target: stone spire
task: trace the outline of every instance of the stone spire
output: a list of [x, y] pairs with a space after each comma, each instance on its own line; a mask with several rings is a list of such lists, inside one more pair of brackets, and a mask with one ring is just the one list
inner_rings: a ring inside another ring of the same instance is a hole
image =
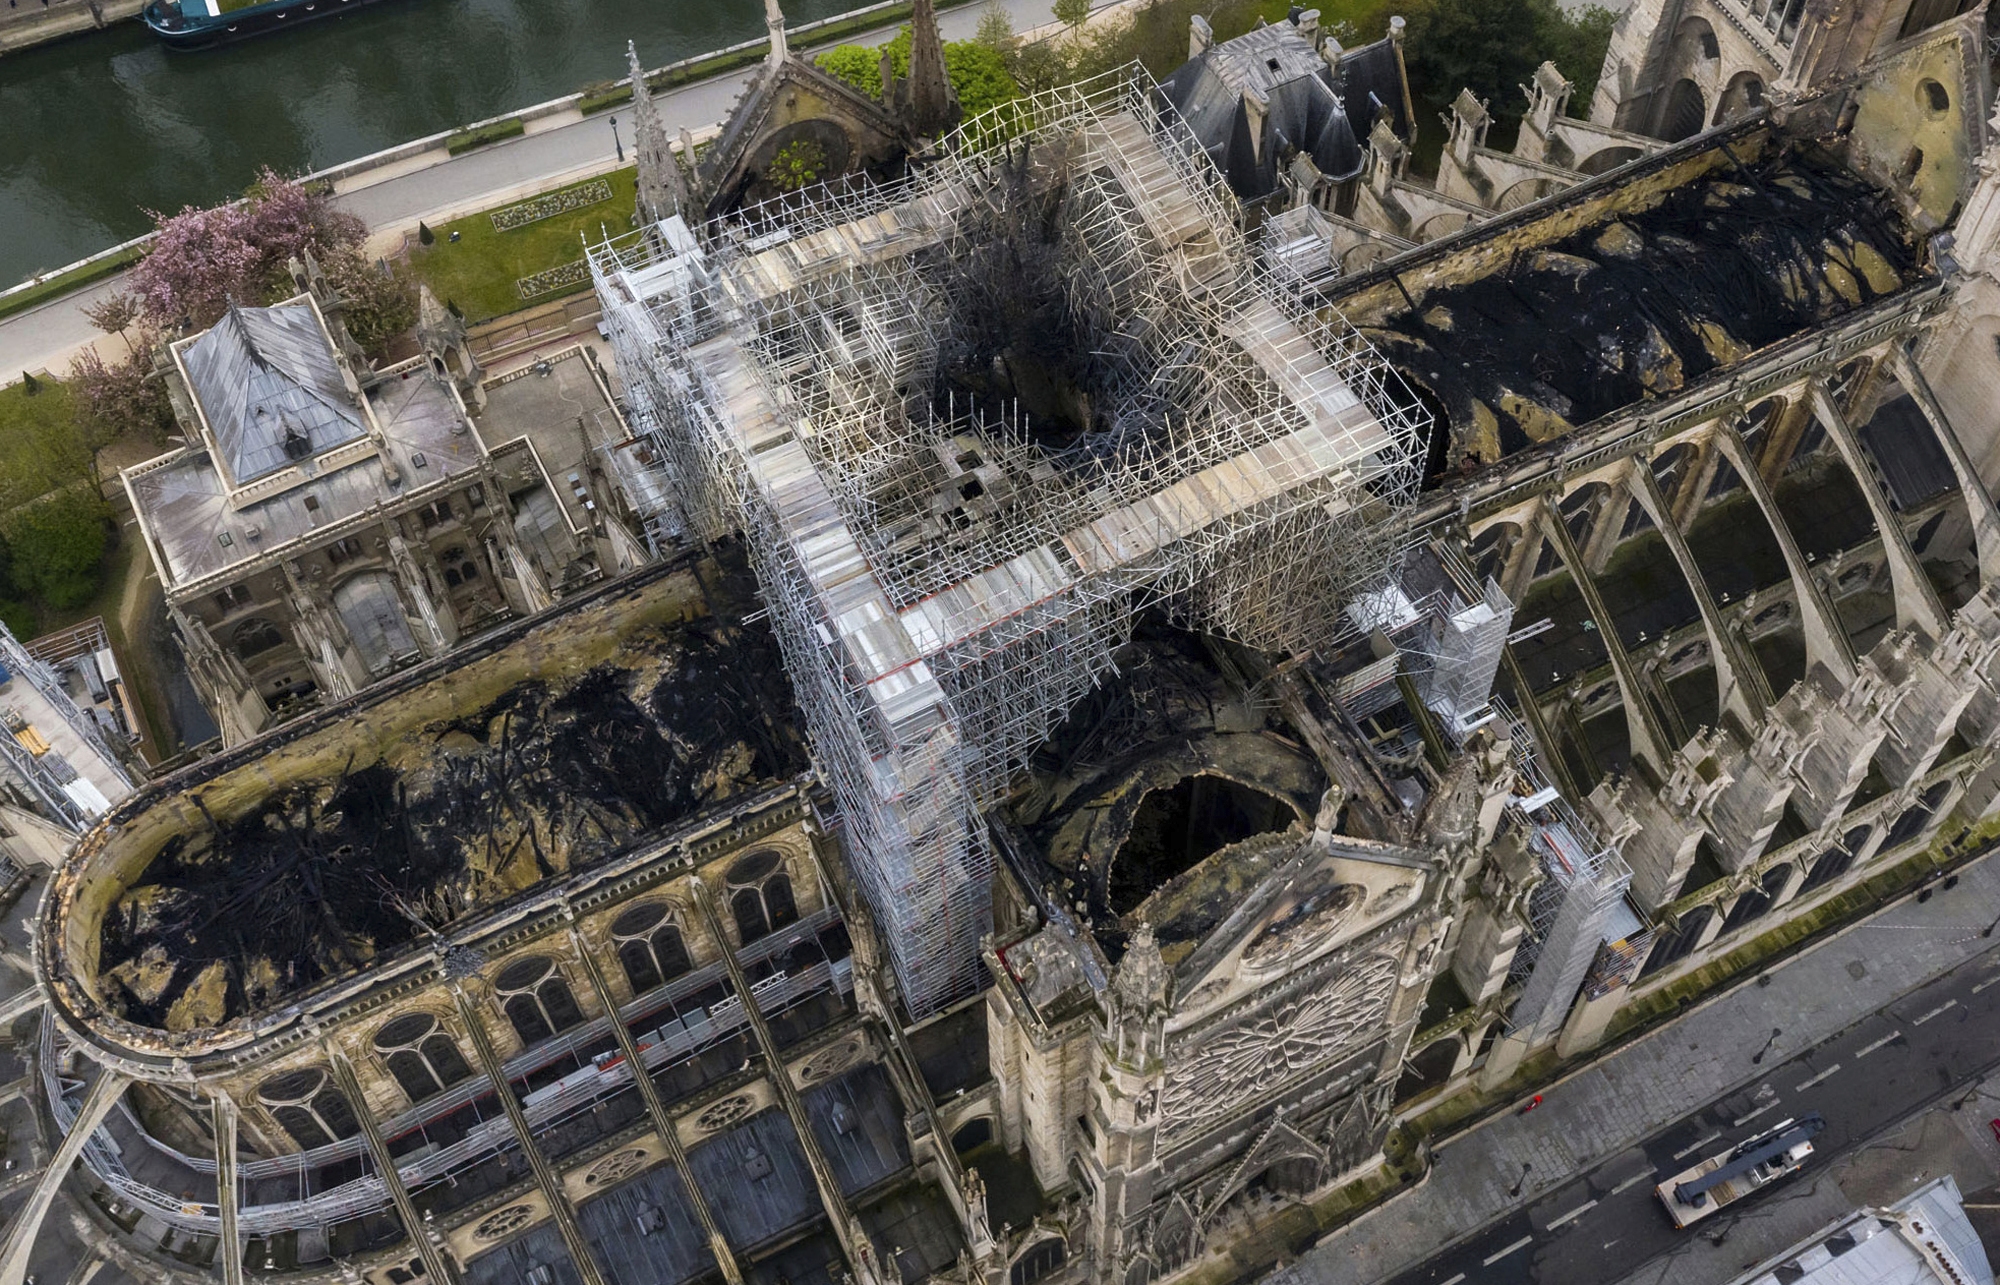
[[788, 48], [785, 30], [785, 19], [778, 0], [765, 0], [766, 21], [770, 39], [768, 66], [775, 67], [784, 62], [788, 56]]
[[909, 77], [905, 90], [903, 107], [906, 125], [916, 134], [933, 135], [956, 123], [959, 115], [959, 105], [947, 72], [933, 0], [915, 0], [912, 22], [912, 44]]
[[683, 176], [675, 157], [657, 104], [653, 99], [633, 42], [628, 41], [628, 59], [633, 93], [632, 104], [637, 162], [637, 208], [642, 223], [651, 224], [685, 211], [688, 204], [688, 193]]

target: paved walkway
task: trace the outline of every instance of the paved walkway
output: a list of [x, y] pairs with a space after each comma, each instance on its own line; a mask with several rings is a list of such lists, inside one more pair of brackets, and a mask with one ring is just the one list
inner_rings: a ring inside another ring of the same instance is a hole
[[[1586, 1170], [1755, 1078], [1760, 1067], [1750, 1059], [1770, 1044], [1761, 1061], [1765, 1067], [1821, 1042], [1909, 991], [2000, 944], [2000, 938], [1978, 936], [2000, 906], [2000, 863], [1988, 855], [1961, 870], [1959, 887], [1920, 904], [1912, 898], [1771, 970], [1768, 984], [1745, 984], [1544, 1091], [1544, 1103], [1533, 1115], [1503, 1114], [1440, 1147], [1427, 1183], [1328, 1235], [1296, 1263], [1271, 1275], [1270, 1285], [1369, 1285], [1414, 1266], [1498, 1218], [1510, 1215]], [[1525, 1164], [1532, 1165], [1529, 1182], [1510, 1196]]]
[[[379, 232], [485, 208], [513, 195], [543, 190], [571, 174], [609, 168], [617, 158], [609, 117], [620, 116], [620, 132], [628, 149], [634, 140], [624, 114], [614, 111], [537, 129], [521, 138], [481, 148], [442, 162], [390, 167], [345, 182], [335, 202]], [[65, 372], [78, 351], [103, 337], [82, 314], [82, 309], [123, 288], [121, 275], [0, 322], [0, 385], [18, 379], [21, 371]], [[658, 96], [670, 131], [697, 130], [723, 120], [755, 72], [749, 68], [686, 86]], [[947, 41], [973, 36], [985, 5], [971, 2], [940, 14], [940, 28]], [[1020, 32], [1050, 21], [1050, 0], [1000, 0]], [[894, 26], [850, 39], [863, 45], [885, 42], [899, 29]]]

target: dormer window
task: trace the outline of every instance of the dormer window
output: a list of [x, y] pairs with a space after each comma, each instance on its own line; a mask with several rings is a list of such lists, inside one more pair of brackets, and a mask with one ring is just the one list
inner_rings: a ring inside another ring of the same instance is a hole
[[233, 545], [233, 537], [228, 531], [218, 533], [217, 539], [219, 544], [224, 547], [229, 547]]
[[296, 424], [287, 422], [282, 447], [287, 458], [295, 462], [308, 458], [313, 452], [309, 437], [299, 429]]

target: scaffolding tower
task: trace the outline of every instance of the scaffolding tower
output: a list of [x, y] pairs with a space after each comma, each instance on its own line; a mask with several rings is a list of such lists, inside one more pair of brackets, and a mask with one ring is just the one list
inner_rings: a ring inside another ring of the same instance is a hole
[[1604, 843], [1549, 782], [1537, 760], [1532, 732], [1526, 723], [1501, 706], [1500, 715], [1508, 724], [1513, 764], [1525, 790], [1508, 809], [1509, 823], [1520, 828], [1545, 877], [1529, 896], [1529, 929], [1513, 961], [1511, 975], [1525, 984], [1508, 1020], [1511, 1031], [1525, 1032], [1531, 1046], [1558, 1034], [1592, 966], [1607, 945], [1627, 939], [1641, 924], [1624, 901], [1632, 873], [1614, 846]]
[[1494, 718], [1489, 700], [1513, 616], [1513, 603], [1490, 577], [1482, 583], [1455, 547], [1433, 538], [1405, 550], [1395, 574], [1353, 600], [1346, 609], [1354, 626], [1379, 640], [1375, 661], [1350, 668], [1337, 679], [1333, 694], [1345, 713], [1357, 724], [1403, 699], [1395, 679], [1408, 678], [1420, 702], [1441, 720], [1444, 731], [1456, 746]]
[[[827, 187], [773, 201], [728, 224], [692, 230], [677, 218], [589, 249], [593, 276], [645, 451], [630, 462], [658, 476], [632, 494], [672, 494], [696, 534], [743, 533], [822, 769], [841, 806], [852, 864], [881, 924], [908, 1010], [925, 1016], [976, 988], [978, 941], [990, 928], [991, 855], [980, 814], [1004, 792], [1011, 774], [1111, 666], [1140, 606], [1161, 602], [1187, 621], [1261, 647], [1299, 651], [1330, 646], [1353, 628], [1339, 604], [1389, 573], [1401, 552], [1399, 518], [1418, 484], [1428, 423], [1416, 401], [1357, 331], [1266, 278], [1245, 247], [1224, 179], [1138, 66], [1016, 101], [968, 122], [895, 185]], [[1055, 444], [1015, 402], [959, 386], [944, 368], [985, 298], [965, 267], [991, 244], [993, 219], [1025, 182], [1053, 196], [1065, 315], [1088, 319], [1092, 422], [1072, 440]]]

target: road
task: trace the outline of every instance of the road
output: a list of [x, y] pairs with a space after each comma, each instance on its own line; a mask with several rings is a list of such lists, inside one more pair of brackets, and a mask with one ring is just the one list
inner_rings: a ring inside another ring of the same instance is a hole
[[[1658, 1181], [1784, 1120], [1817, 1111], [1828, 1121], [1806, 1170], [1823, 1167], [1922, 1108], [1977, 1084], [2000, 1060], [2000, 958], [1987, 953], [1901, 997], [1822, 1043], [1779, 1063], [1745, 1087], [1705, 1106], [1422, 1264], [1391, 1279], [1392, 1285], [1602, 1285], [1679, 1246], [1690, 1236], [1726, 1237], [1732, 1223], [1783, 1193], [1784, 1183], [1758, 1192], [1682, 1232], [1673, 1227], [1653, 1190]], [[1454, 1163], [1449, 1146], [1435, 1157], [1440, 1170]]]
[[[621, 114], [612, 112], [556, 124], [520, 138], [413, 168], [392, 166], [342, 185], [335, 202], [378, 231], [443, 219], [485, 208], [515, 193], [525, 194], [551, 186], [570, 174], [609, 167], [617, 154], [609, 118]], [[21, 371], [48, 370], [61, 375], [81, 348], [101, 338], [82, 310], [123, 288], [122, 274], [0, 322], [0, 385], [18, 378]], [[749, 68], [693, 84], [658, 96], [669, 131], [696, 130], [723, 120], [755, 72]], [[973, 2], [940, 14], [940, 30], [947, 40], [967, 39], [975, 32], [985, 5]], [[1050, 21], [1049, 0], [999, 0], [1019, 31]], [[851, 39], [853, 43], [882, 43], [896, 34], [894, 26]], [[632, 142], [629, 123], [620, 122], [626, 145]]]

